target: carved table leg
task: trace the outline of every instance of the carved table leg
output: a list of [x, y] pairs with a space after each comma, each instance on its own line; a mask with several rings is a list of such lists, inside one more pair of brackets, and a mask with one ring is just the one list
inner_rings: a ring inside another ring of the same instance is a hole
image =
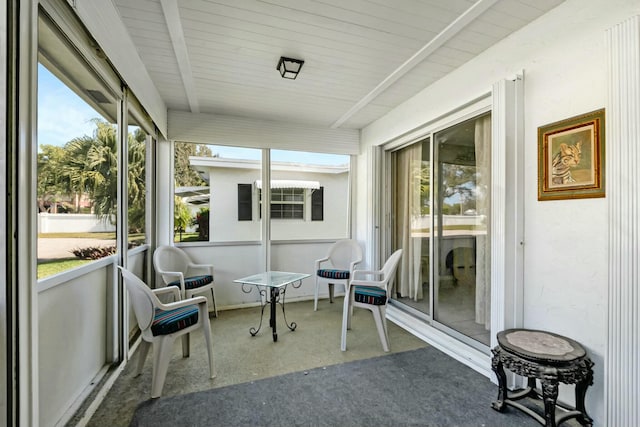
[[503, 412], [505, 408], [505, 399], [507, 399], [507, 391], [506, 376], [503, 365], [498, 353], [493, 349], [494, 355], [492, 361], [492, 369], [496, 375], [498, 382], [499, 390], [497, 399], [492, 404], [492, 408], [500, 412]]
[[528, 392], [524, 397], [539, 398], [539, 395], [536, 390], [536, 378], [532, 377], [527, 377], [527, 388]]
[[544, 404], [545, 420], [545, 427], [556, 427], [555, 411], [558, 394], [558, 384], [557, 380], [550, 380], [544, 379], [541, 380], [542, 386]]
[[582, 425], [590, 427], [593, 425], [593, 421], [587, 414], [584, 401], [587, 389], [593, 382], [593, 371], [589, 368], [587, 376], [582, 380], [577, 383], [575, 387], [575, 392], [576, 410], [580, 412], [580, 415], [576, 418], [578, 422]]

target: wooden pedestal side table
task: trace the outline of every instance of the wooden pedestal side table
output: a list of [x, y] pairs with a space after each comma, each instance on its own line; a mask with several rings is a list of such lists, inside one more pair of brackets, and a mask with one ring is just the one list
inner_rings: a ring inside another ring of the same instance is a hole
[[[587, 356], [583, 347], [575, 341], [559, 335], [544, 331], [521, 329], [508, 329], [497, 334], [498, 345], [493, 349], [492, 368], [498, 379], [499, 391], [497, 400], [492, 403], [492, 408], [503, 413], [507, 405], [515, 408], [527, 414], [546, 427], [555, 427], [567, 420], [574, 418], [582, 425], [592, 426], [593, 421], [587, 414], [584, 401], [587, 389], [593, 382], [593, 363]], [[559, 383], [575, 384], [575, 407], [557, 404]], [[507, 389], [505, 368], [517, 375], [527, 378], [527, 388], [510, 393]], [[542, 399], [544, 406], [544, 416], [533, 409], [516, 401], [525, 398]], [[556, 415], [556, 407], [561, 407], [567, 411]], [[542, 393], [536, 389], [536, 380], [540, 380]]]

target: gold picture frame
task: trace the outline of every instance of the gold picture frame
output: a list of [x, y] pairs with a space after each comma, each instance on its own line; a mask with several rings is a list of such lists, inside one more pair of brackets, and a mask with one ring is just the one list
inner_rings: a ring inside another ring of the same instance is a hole
[[604, 172], [605, 150], [605, 109], [600, 109], [588, 113], [546, 125], [538, 128], [538, 201], [551, 200], [605, 197]]

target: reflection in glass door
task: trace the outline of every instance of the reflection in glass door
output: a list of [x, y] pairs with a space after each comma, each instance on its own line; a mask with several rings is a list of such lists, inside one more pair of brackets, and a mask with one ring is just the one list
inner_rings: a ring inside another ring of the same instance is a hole
[[393, 174], [393, 205], [395, 222], [393, 231], [394, 249], [403, 248], [403, 256], [400, 263], [396, 288], [397, 299], [422, 313], [431, 314], [430, 269], [430, 241], [432, 217], [431, 218], [430, 185], [431, 164], [430, 159], [431, 148], [430, 137], [394, 152], [392, 164]]
[[490, 161], [491, 119], [489, 113], [434, 133], [421, 141], [392, 153], [393, 183], [393, 236], [394, 248], [404, 248], [404, 253], [395, 293], [396, 301], [432, 321], [433, 325], [467, 341], [489, 345], [490, 333], [490, 253], [488, 228], [490, 208]]

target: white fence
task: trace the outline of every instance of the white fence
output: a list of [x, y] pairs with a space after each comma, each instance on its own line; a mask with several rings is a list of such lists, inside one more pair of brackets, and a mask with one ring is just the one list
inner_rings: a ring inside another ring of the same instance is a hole
[[113, 232], [117, 229], [111, 222], [102, 220], [92, 214], [60, 214], [38, 213], [38, 233], [57, 233], [90, 232]]

